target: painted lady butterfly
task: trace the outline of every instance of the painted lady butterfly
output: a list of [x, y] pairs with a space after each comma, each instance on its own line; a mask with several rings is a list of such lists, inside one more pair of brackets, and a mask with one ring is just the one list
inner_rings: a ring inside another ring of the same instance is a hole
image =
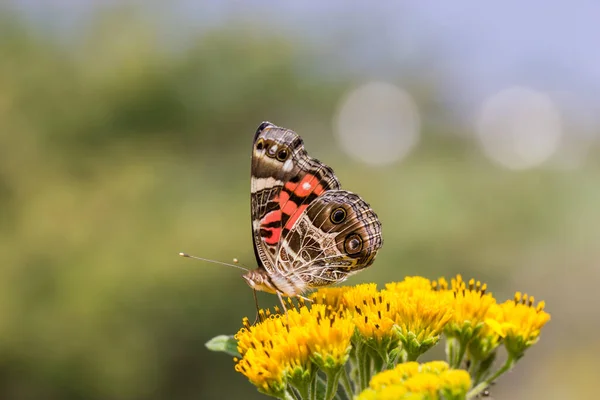
[[371, 265], [383, 243], [380, 223], [377, 216], [366, 202], [356, 194], [340, 189], [340, 185], [331, 168], [308, 155], [304, 148], [303, 140], [293, 131], [264, 122], [257, 129], [253, 142], [251, 176], [251, 208], [253, 241], [258, 268], [247, 272], [243, 277], [253, 289], [277, 294], [282, 302], [281, 296], [298, 297], [307, 290], [343, 281], [349, 276]]

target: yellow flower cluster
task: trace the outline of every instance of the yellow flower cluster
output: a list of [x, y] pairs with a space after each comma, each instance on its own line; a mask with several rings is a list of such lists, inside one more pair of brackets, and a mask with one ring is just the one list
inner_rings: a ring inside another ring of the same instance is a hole
[[469, 374], [463, 370], [451, 370], [446, 362], [434, 361], [429, 363], [419, 364], [415, 362], [409, 362], [400, 364], [393, 369], [381, 372], [373, 377], [370, 382], [369, 388], [364, 390], [356, 399], [360, 400], [425, 399], [429, 400], [444, 399], [448, 400], [459, 399], [464, 399], [471, 385]]
[[340, 312], [329, 312], [324, 305], [314, 305], [309, 308], [302, 306], [296, 309], [290, 309], [285, 315], [264, 315], [261, 322], [253, 326], [248, 324], [235, 335], [241, 359], [237, 360], [235, 369], [244, 375], [264, 393], [277, 394], [285, 391], [287, 379], [310, 379], [311, 374], [315, 372], [315, 365], [322, 368], [334, 368], [345, 364], [351, 347], [350, 341], [354, 331], [354, 326], [351, 320]]
[[387, 347], [387, 351], [392, 350], [388, 347], [396, 345], [399, 339], [405, 350], [413, 354], [414, 359], [421, 353], [437, 343], [444, 327], [451, 317], [453, 312], [448, 299], [432, 289], [432, 283], [424, 277], [407, 277], [404, 281], [385, 285], [387, 289], [377, 290], [376, 284], [364, 284], [346, 288], [324, 288], [314, 293], [311, 298], [315, 303], [325, 304], [334, 309], [342, 309], [351, 315], [358, 331], [364, 340], [375, 347], [382, 346]]
[[450, 287], [443, 278], [432, 284], [433, 288], [451, 299], [451, 306], [454, 312], [452, 319], [445, 329], [446, 336], [457, 338], [463, 345], [468, 346], [471, 359], [482, 360], [492, 355], [495, 349], [503, 342], [508, 353], [516, 358], [520, 358], [525, 350], [537, 341], [542, 327], [550, 320], [550, 315], [544, 311], [544, 301], [535, 306], [534, 298], [517, 292], [514, 299], [498, 305], [495, 298], [487, 290], [486, 285], [472, 279], [466, 284], [459, 274], [456, 278], [452, 279]]
[[[285, 399], [291, 385], [303, 395], [301, 388], [310, 387], [311, 393], [316, 393], [317, 370], [323, 370], [336, 381], [341, 376], [347, 392], [353, 391], [343, 368], [351, 357], [350, 375], [360, 380], [354, 385], [361, 389], [366, 387], [372, 372], [379, 372], [398, 364], [395, 368], [379, 373], [370, 382], [370, 388], [360, 395], [360, 399], [381, 399], [392, 398], [463, 399], [471, 384], [477, 391], [513, 366], [509, 362], [498, 373], [491, 373], [497, 347], [504, 343], [511, 360], [519, 359], [527, 348], [536, 342], [542, 328], [550, 319], [542, 301], [536, 306], [533, 297], [517, 293], [513, 300], [498, 304], [485, 285], [475, 280], [464, 281], [459, 274], [449, 282], [442, 278], [434, 282], [422, 277], [408, 277], [401, 282], [387, 284], [385, 289], [378, 290], [375, 284], [320, 289], [309, 297], [313, 305], [307, 306], [302, 300], [297, 307], [292, 306], [283, 314], [260, 311], [258, 324], [251, 326], [246, 319], [243, 327], [235, 336], [241, 358], [236, 360], [236, 370], [244, 375], [264, 393]], [[439, 341], [443, 333], [447, 338], [446, 349], [449, 366], [444, 362], [420, 364], [413, 361]], [[472, 382], [467, 371], [457, 369], [465, 366], [465, 360], [469, 361]]]

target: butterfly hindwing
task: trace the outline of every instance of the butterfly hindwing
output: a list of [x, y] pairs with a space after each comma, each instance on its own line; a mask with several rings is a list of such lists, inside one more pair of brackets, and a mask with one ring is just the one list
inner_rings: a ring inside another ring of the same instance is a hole
[[315, 199], [299, 217], [287, 235], [282, 238], [282, 244], [279, 249], [278, 256], [290, 268], [280, 271], [284, 276], [292, 277], [305, 283], [306, 288], [313, 288], [343, 281], [349, 276], [371, 265], [374, 260], [378, 249], [382, 246], [381, 225], [376, 215], [365, 201], [356, 194], [343, 190], [332, 190]]

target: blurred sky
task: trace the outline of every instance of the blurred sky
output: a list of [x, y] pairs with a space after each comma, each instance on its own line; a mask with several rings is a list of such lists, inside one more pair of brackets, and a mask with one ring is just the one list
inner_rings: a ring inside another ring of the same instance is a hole
[[[334, 47], [353, 61], [344, 63], [351, 73], [366, 72], [371, 75], [387, 75], [390, 64], [381, 61], [400, 59], [413, 59], [415, 55], [430, 52], [449, 56], [440, 67], [453, 77], [452, 81], [456, 86], [445, 88], [450, 91], [460, 89], [467, 109], [492, 92], [511, 84], [528, 85], [547, 91], [568, 91], [581, 98], [581, 106], [592, 107], [591, 113], [600, 109], [600, 56], [597, 51], [597, 40], [600, 36], [600, 3], [592, 0], [579, 0], [571, 2], [551, 2], [536, 0], [525, 2], [513, 0], [490, 2], [471, 0], [444, 2], [425, 0], [377, 2], [361, 2], [338, 0], [326, 2], [311, 0], [302, 2], [213, 0], [177, 0], [169, 2], [138, 2], [146, 7], [159, 8], [173, 15], [168, 30], [198, 29], [198, 25], [213, 26], [240, 16], [264, 22], [265, 29], [285, 29], [312, 41], [335, 40], [334, 31], [352, 31], [353, 39], [344, 41], [347, 46]], [[85, 22], [86, 13], [102, 5], [120, 3], [115, 1], [83, 0], [10, 0], [34, 19], [49, 23], [48, 13], [55, 14], [52, 23], [69, 33]], [[163, 17], [163, 13], [149, 13]]]

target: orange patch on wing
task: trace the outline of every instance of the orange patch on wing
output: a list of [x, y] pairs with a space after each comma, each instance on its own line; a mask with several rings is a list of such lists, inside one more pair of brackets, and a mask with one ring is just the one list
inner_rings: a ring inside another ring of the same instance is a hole
[[273, 222], [281, 221], [281, 211], [277, 210], [274, 210], [265, 215], [261, 221], [261, 225], [266, 225]]
[[299, 197], [305, 197], [313, 193], [314, 193], [318, 196], [322, 194], [324, 190], [322, 186], [319, 182], [316, 176], [310, 174], [306, 174], [299, 183], [286, 182], [285, 188], [292, 192]]
[[280, 222], [282, 219], [282, 214], [280, 210], [274, 210], [265, 215], [261, 221], [261, 229], [272, 234], [268, 237], [263, 237], [264, 242], [270, 245], [274, 245], [278, 243], [281, 236], [281, 227], [267, 227], [268, 224], [275, 222]]
[[300, 205], [297, 209], [295, 213], [291, 215], [285, 226], [286, 229], [289, 230], [293, 227], [294, 223], [298, 220], [300, 216], [305, 210], [308, 206], [307, 204], [303, 205]]
[[274, 245], [278, 243], [280, 239], [282, 229], [280, 228], [263, 228], [264, 230], [272, 232], [271, 236], [267, 238], [263, 238], [264, 242], [265, 242], [270, 245]]
[[288, 193], [282, 191], [279, 200], [280, 208], [282, 212], [288, 215], [292, 215], [297, 209], [298, 208], [297, 204], [293, 201], [288, 200], [290, 197]]

